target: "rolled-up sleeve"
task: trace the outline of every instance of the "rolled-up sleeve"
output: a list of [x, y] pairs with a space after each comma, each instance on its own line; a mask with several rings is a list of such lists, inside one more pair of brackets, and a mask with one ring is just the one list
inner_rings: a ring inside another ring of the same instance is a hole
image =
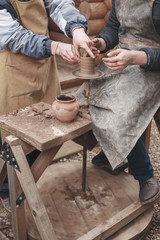
[[68, 0], [44, 0], [46, 8], [49, 13], [49, 15], [56, 24], [65, 34], [67, 36], [71, 38], [72, 36], [72, 30], [74, 27], [81, 26], [87, 31], [88, 25], [88, 24], [84, 16], [80, 14], [79, 10], [75, 8], [75, 6], [74, 1]]
[[115, 47], [118, 43], [119, 41], [118, 32], [120, 24], [116, 16], [115, 5], [115, 0], [112, 0], [112, 8], [110, 13], [109, 18], [105, 27], [104, 28], [97, 37], [102, 38], [103, 38], [106, 44], [106, 48], [102, 53], [106, 52], [111, 49]]
[[141, 66], [141, 68], [145, 69], [147, 71], [160, 71], [160, 48], [142, 48], [141, 50], [145, 52], [147, 56], [147, 64]]

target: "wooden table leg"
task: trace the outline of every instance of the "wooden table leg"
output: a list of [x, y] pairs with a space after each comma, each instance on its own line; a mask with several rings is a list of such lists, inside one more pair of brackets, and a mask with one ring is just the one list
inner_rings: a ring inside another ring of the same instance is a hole
[[63, 145], [58, 145], [60, 146], [57, 146], [53, 149], [47, 150], [43, 152], [40, 153], [40, 154], [35, 161], [31, 167], [31, 169], [35, 182], [37, 182], [40, 177], [45, 170], [52, 161], [58, 151], [61, 147]]
[[88, 106], [88, 104], [90, 92], [90, 80], [89, 79], [85, 79], [84, 84], [84, 96], [85, 102], [84, 104], [87, 108]]
[[82, 191], [85, 192], [86, 188], [86, 172], [87, 158], [87, 134], [88, 133], [84, 134], [84, 139], [83, 154], [83, 160], [82, 175]]
[[7, 169], [6, 164], [4, 160], [0, 158], [0, 187], [1, 187], [4, 181], [7, 174]]
[[13, 166], [7, 164], [8, 179], [9, 183], [10, 201], [12, 212], [12, 225], [13, 229], [14, 237], [15, 240], [27, 240], [26, 228], [25, 219], [24, 202], [22, 202], [20, 206], [17, 208], [16, 204], [16, 200], [17, 200], [19, 196], [22, 191], [21, 187], [19, 183], [14, 169]]
[[49, 218], [45, 207], [41, 198], [37, 187], [32, 174], [25, 155], [19, 141], [19, 139], [13, 136], [8, 136], [7, 138], [6, 136], [6, 141], [10, 146], [19, 167], [20, 171], [19, 170], [15, 170], [19, 181], [26, 197], [28, 203], [30, 207], [32, 215], [42, 240], [55, 240], [57, 239], [51, 223]]

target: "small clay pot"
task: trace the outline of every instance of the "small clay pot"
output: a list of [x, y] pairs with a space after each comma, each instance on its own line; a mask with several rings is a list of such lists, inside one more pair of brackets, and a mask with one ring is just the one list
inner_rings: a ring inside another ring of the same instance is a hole
[[52, 106], [52, 108], [56, 117], [56, 118], [62, 122], [71, 122], [76, 116], [79, 110], [79, 105], [75, 97], [76, 96], [70, 95], [59, 95], [53, 103]]

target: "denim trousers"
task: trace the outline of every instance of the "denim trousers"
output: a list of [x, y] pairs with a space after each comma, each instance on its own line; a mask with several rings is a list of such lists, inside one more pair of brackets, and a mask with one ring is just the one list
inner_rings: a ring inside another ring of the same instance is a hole
[[[148, 153], [143, 142], [141, 138], [140, 138], [130, 153], [127, 158], [128, 160], [130, 170], [132, 174], [136, 180], [146, 180], [152, 177], [153, 175], [153, 170]], [[0, 190], [0, 197], [4, 198], [8, 196], [9, 194], [9, 189], [7, 176]], [[39, 154], [40, 152], [37, 150], [35, 150], [35, 151], [28, 155], [27, 154], [27, 159], [29, 163], [30, 167], [34, 161]], [[0, 146], [1, 148], [1, 144], [0, 142]]]
[[142, 139], [140, 138], [137, 142], [136, 144], [128, 156], [129, 157], [127, 157], [130, 169], [130, 170], [132, 174], [136, 180], [146, 180], [152, 177], [153, 175], [153, 168], [150, 161], [150, 158], [144, 144]]

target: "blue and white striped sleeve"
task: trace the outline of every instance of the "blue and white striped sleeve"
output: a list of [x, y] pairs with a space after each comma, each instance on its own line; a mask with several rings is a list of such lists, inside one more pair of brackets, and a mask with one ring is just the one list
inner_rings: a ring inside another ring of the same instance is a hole
[[19, 23], [16, 19], [12, 18], [11, 14], [5, 9], [1, 9], [0, 12], [0, 51], [6, 50], [10, 50], [14, 53], [21, 53], [27, 56], [33, 57], [36, 58], [45, 58], [51, 56], [51, 51], [50, 44], [51, 46], [51, 41], [48, 37], [41, 35], [34, 34], [32, 31], [26, 29], [21, 25]]
[[74, 1], [70, 0], [44, 0], [45, 6], [49, 13], [49, 15], [56, 24], [65, 34], [67, 36], [71, 38], [72, 38], [72, 30], [74, 27], [81, 26], [87, 31], [88, 25], [86, 18], [84, 16], [80, 14], [79, 10], [75, 8], [75, 6]]

